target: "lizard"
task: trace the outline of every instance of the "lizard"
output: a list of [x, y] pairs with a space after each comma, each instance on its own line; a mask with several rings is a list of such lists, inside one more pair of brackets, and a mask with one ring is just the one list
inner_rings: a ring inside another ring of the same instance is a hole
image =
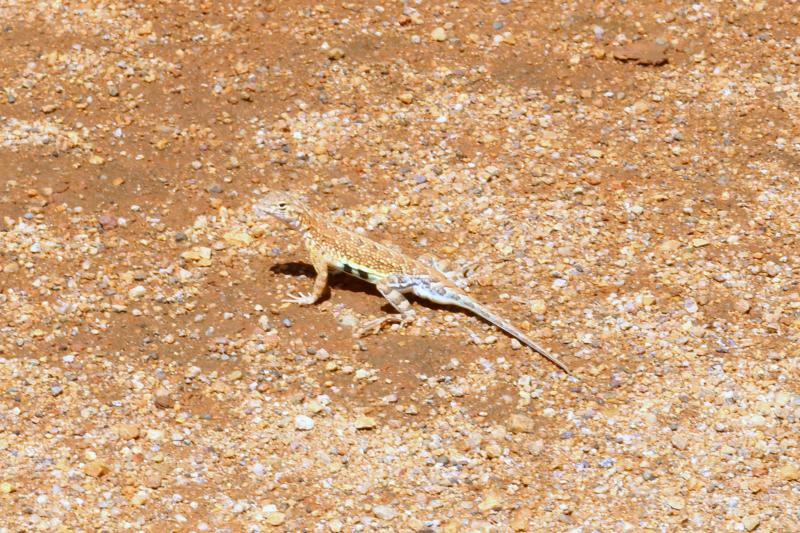
[[400, 315], [390, 314], [365, 322], [355, 334], [361, 336], [368, 332], [376, 334], [385, 323], [394, 322], [403, 326], [414, 321], [416, 314], [405, 295], [409, 293], [437, 304], [455, 306], [472, 312], [515, 338], [556, 365], [567, 374], [572, 374], [567, 366], [536, 343], [515, 326], [472, 298], [435, 266], [408, 256], [391, 246], [385, 245], [337, 224], [293, 194], [276, 191], [267, 194], [253, 205], [253, 210], [259, 219], [274, 217], [300, 233], [316, 275], [311, 293], [289, 293], [282, 302], [306, 306], [313, 305], [321, 299], [328, 284], [329, 270], [340, 271], [374, 284], [380, 293]]

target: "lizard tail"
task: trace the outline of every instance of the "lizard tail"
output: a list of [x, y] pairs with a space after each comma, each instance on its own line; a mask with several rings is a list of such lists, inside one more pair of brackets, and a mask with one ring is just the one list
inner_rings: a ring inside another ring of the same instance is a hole
[[569, 375], [573, 375], [566, 365], [537, 344], [521, 331], [504, 319], [500, 317], [487, 308], [469, 299], [464, 298], [458, 304], [465, 308], [504, 331], [547, 359]]

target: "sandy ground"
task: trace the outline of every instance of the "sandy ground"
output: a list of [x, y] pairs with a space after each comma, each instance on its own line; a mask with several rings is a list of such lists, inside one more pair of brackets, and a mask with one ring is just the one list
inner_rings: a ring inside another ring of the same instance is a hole
[[[175, 1], [0, 1], [0, 532], [45, 531], [477, 531], [800, 531], [800, 272], [800, 3], [793, 1], [709, 1], [549, 2], [520, 0], [431, 2]], [[326, 300], [308, 309], [280, 303], [287, 291], [308, 291], [314, 276], [296, 234], [251, 214], [258, 196], [275, 189], [301, 193], [338, 223], [395, 244], [411, 255], [431, 254], [456, 266], [477, 261], [467, 273], [472, 295], [521, 327], [575, 369], [572, 378], [469, 314], [414, 301], [420, 319], [412, 326], [354, 340], [354, 326], [389, 309], [374, 288], [352, 278], [335, 277]]]

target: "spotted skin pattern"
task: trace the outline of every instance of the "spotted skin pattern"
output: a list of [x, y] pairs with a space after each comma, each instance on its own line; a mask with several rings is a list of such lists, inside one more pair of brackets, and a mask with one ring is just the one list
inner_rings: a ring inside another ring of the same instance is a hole
[[438, 269], [434, 261], [413, 259], [392, 248], [345, 228], [340, 227], [293, 195], [281, 192], [274, 192], [267, 195], [254, 205], [254, 212], [260, 217], [275, 217], [299, 232], [317, 274], [311, 293], [289, 294], [284, 301], [301, 305], [312, 305], [322, 297], [328, 282], [329, 269], [343, 272], [374, 284], [383, 297], [398, 311], [399, 315], [388, 315], [368, 321], [359, 328], [358, 335], [379, 332], [382, 326], [389, 322], [399, 322], [402, 326], [414, 321], [416, 314], [405, 295], [410, 294], [438, 304], [455, 306], [468, 310], [494, 325], [546, 358], [565, 372], [570, 373], [568, 368], [509, 322], [475, 301]]

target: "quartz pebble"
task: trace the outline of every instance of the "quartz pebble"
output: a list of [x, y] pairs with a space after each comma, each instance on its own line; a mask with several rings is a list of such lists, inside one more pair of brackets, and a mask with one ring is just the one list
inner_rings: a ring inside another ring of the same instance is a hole
[[295, 429], [302, 431], [308, 431], [314, 428], [314, 421], [309, 417], [305, 415], [299, 415], [295, 417]]

